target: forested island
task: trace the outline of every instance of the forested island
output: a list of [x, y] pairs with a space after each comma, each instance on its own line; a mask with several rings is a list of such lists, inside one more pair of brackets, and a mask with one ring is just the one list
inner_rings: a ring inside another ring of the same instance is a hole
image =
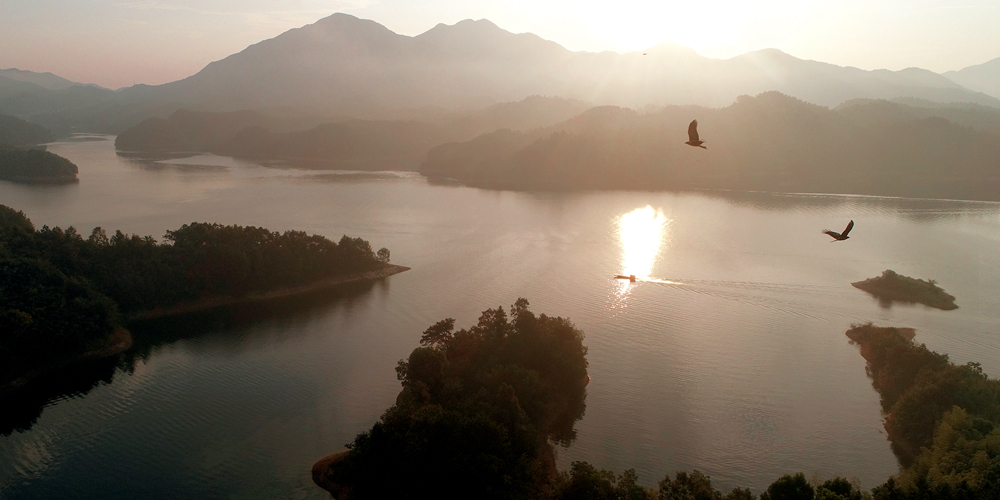
[[891, 270], [885, 270], [881, 276], [851, 283], [853, 287], [866, 291], [878, 299], [880, 303], [889, 304], [895, 301], [900, 302], [918, 303], [944, 310], [951, 310], [959, 308], [955, 303], [955, 297], [949, 294], [937, 285], [936, 281], [917, 279], [901, 275]]
[[346, 451], [330, 455], [313, 465], [313, 480], [337, 499], [402, 498], [456, 498], [602, 500], [636, 499], [681, 500], [837, 500], [1000, 499], [1000, 381], [987, 378], [977, 362], [957, 366], [941, 355], [913, 342], [913, 330], [857, 325], [845, 332], [867, 361], [867, 372], [880, 396], [891, 446], [902, 466], [899, 474], [867, 492], [849, 479], [807, 480], [803, 473], [785, 474], [757, 496], [747, 488], [735, 488], [725, 495], [711, 485], [711, 478], [697, 470], [666, 475], [654, 489], [638, 485], [638, 476], [632, 468], [619, 474], [574, 461], [569, 471], [556, 471], [552, 443], [568, 446], [575, 437], [574, 423], [583, 416], [588, 378], [584, 334], [565, 318], [534, 314], [523, 297], [510, 307], [484, 310], [475, 326], [455, 331], [455, 319], [444, 319], [426, 329], [408, 359], [399, 361], [396, 371], [403, 388], [393, 405], [370, 430], [358, 435]]
[[[1000, 168], [1000, 110], [967, 104], [933, 107], [916, 99], [901, 102], [853, 100], [830, 110], [774, 91], [755, 96], [741, 96], [731, 106], [715, 109], [693, 106], [668, 106], [659, 111], [643, 113], [630, 109], [609, 106], [593, 108], [565, 122], [530, 131], [498, 130], [467, 141], [441, 145], [431, 150], [420, 171], [430, 177], [451, 178], [468, 185], [496, 189], [533, 190], [598, 190], [609, 189], [656, 190], [713, 189], [782, 192], [839, 193], [890, 196], [988, 200], [1000, 200], [1000, 181], [994, 173]], [[695, 118], [707, 150], [686, 146], [687, 126]]]
[[86, 239], [72, 227], [66, 229], [43, 227], [39, 231], [23, 213], [0, 204], [0, 326], [0, 393], [15, 388], [39, 370], [91, 355], [108, 354], [108, 346], [127, 347], [121, 328], [130, 319], [189, 312], [229, 303], [305, 293], [347, 281], [375, 279], [409, 269], [389, 264], [389, 249], [374, 251], [366, 240], [345, 236], [338, 242], [299, 231], [273, 232], [259, 227], [200, 223], [192, 223], [168, 232], [162, 243], [149, 236], [127, 235], [119, 231], [110, 237], [98, 226]]

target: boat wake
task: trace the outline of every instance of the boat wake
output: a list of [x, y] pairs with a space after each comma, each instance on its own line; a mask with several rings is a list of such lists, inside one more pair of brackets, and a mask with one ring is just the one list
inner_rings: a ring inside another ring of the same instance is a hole
[[[763, 282], [644, 277], [635, 279], [637, 283], [647, 283], [672, 289], [727, 300], [806, 318], [825, 321], [836, 318], [851, 317], [847, 310], [841, 311], [831, 310], [829, 304], [851, 300], [852, 290], [845, 287], [821, 285]], [[850, 318], [860, 322], [861, 318]]]

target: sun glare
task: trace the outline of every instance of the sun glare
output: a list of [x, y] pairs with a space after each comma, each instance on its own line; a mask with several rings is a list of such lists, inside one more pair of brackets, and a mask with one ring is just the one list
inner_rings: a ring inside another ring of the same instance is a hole
[[740, 17], [731, 13], [742, 10], [739, 6], [713, 9], [713, 16], [704, 16], [704, 5], [685, 2], [643, 2], [633, 1], [611, 13], [604, 9], [596, 9], [588, 15], [591, 30], [599, 37], [607, 40], [620, 51], [631, 51], [644, 50], [662, 42], [672, 42], [699, 50], [703, 50], [721, 46], [731, 46], [739, 44], [744, 25]]
[[637, 279], [644, 279], [648, 278], [659, 255], [665, 239], [670, 220], [659, 210], [653, 209], [650, 205], [622, 215], [618, 219], [618, 233], [622, 259], [622, 275], [635, 275]]

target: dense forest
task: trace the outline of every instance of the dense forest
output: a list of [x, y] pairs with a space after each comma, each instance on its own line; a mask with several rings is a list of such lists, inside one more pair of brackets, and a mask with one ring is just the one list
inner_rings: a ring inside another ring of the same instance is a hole
[[803, 473], [785, 474], [757, 496], [747, 488], [736, 488], [724, 494], [712, 486], [710, 477], [696, 470], [668, 475], [653, 488], [641, 486], [634, 469], [617, 474], [575, 461], [569, 471], [556, 472], [551, 442], [568, 446], [575, 436], [574, 424], [584, 413], [587, 360], [582, 332], [566, 319], [531, 313], [526, 299], [518, 299], [507, 314], [503, 308], [486, 309], [475, 326], [456, 331], [453, 318], [440, 321], [423, 331], [420, 344], [395, 370], [403, 388], [396, 401], [370, 430], [358, 435], [346, 451], [320, 460], [313, 468], [314, 481], [338, 499], [397, 498], [467, 498], [589, 500], [651, 499], [668, 500], [836, 500], [1000, 499], [1000, 381], [988, 379], [976, 362], [960, 366], [912, 341], [912, 331], [863, 325], [854, 326], [846, 333], [868, 362], [867, 372], [881, 397], [889, 440], [902, 466], [900, 474], [867, 492], [849, 479], [807, 480]]
[[[1000, 111], [971, 105], [918, 107], [896, 102], [857, 100], [832, 109], [807, 103], [773, 91], [753, 97], [744, 96], [721, 110], [692, 106], [668, 106], [657, 112], [642, 114], [627, 108], [596, 107], [566, 122], [528, 132], [498, 130], [466, 142], [445, 144], [431, 150], [420, 172], [432, 177], [448, 177], [473, 186], [507, 189], [728, 189], [789, 192], [812, 192], [991, 200], [1000, 200]], [[701, 139], [706, 141], [707, 151], [684, 145], [690, 120], [698, 119]]]
[[338, 242], [299, 231], [273, 232], [259, 227], [198, 223], [188, 224], [167, 233], [162, 244], [150, 236], [127, 235], [119, 231], [110, 237], [98, 226], [86, 239], [72, 227], [66, 229], [43, 227], [38, 231], [23, 213], [0, 205], [0, 323], [0, 384], [5, 384], [30, 367], [62, 356], [84, 352], [101, 343], [125, 318], [156, 309], [218, 296], [235, 297], [304, 285], [349, 274], [387, 267], [390, 253], [384, 248], [375, 253], [366, 240], [345, 236]]

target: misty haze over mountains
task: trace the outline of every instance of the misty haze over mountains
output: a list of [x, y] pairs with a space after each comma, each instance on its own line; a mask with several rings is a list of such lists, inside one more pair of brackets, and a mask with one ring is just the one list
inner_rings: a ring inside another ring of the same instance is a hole
[[290, 115], [308, 114], [371, 119], [414, 119], [413, 110], [482, 108], [493, 103], [518, 101], [534, 94], [583, 100], [596, 105], [615, 105], [638, 108], [650, 105], [695, 105], [718, 107], [731, 105], [739, 95], [776, 91], [816, 104], [832, 107], [854, 98], [885, 99], [907, 97], [939, 102], [967, 102], [1000, 108], [1000, 75], [996, 61], [949, 74], [956, 81], [923, 69], [869, 71], [798, 59], [775, 49], [765, 49], [722, 61], [699, 56], [691, 49], [666, 43], [648, 49], [645, 53], [573, 52], [530, 33], [512, 34], [485, 20], [443, 24], [415, 37], [396, 34], [375, 22], [338, 13], [262, 42], [207, 66], [192, 77], [159, 86], [138, 85], [113, 91], [94, 86], [81, 86], [55, 76], [12, 70], [0, 71], [0, 114], [9, 114], [57, 129], [118, 133], [151, 116], [165, 117], [178, 109], [221, 112], [251, 109]]
[[1000, 57], [982, 64], [968, 67], [958, 71], [951, 71], [944, 73], [945, 77], [969, 89], [985, 93], [994, 97], [1000, 97]]

